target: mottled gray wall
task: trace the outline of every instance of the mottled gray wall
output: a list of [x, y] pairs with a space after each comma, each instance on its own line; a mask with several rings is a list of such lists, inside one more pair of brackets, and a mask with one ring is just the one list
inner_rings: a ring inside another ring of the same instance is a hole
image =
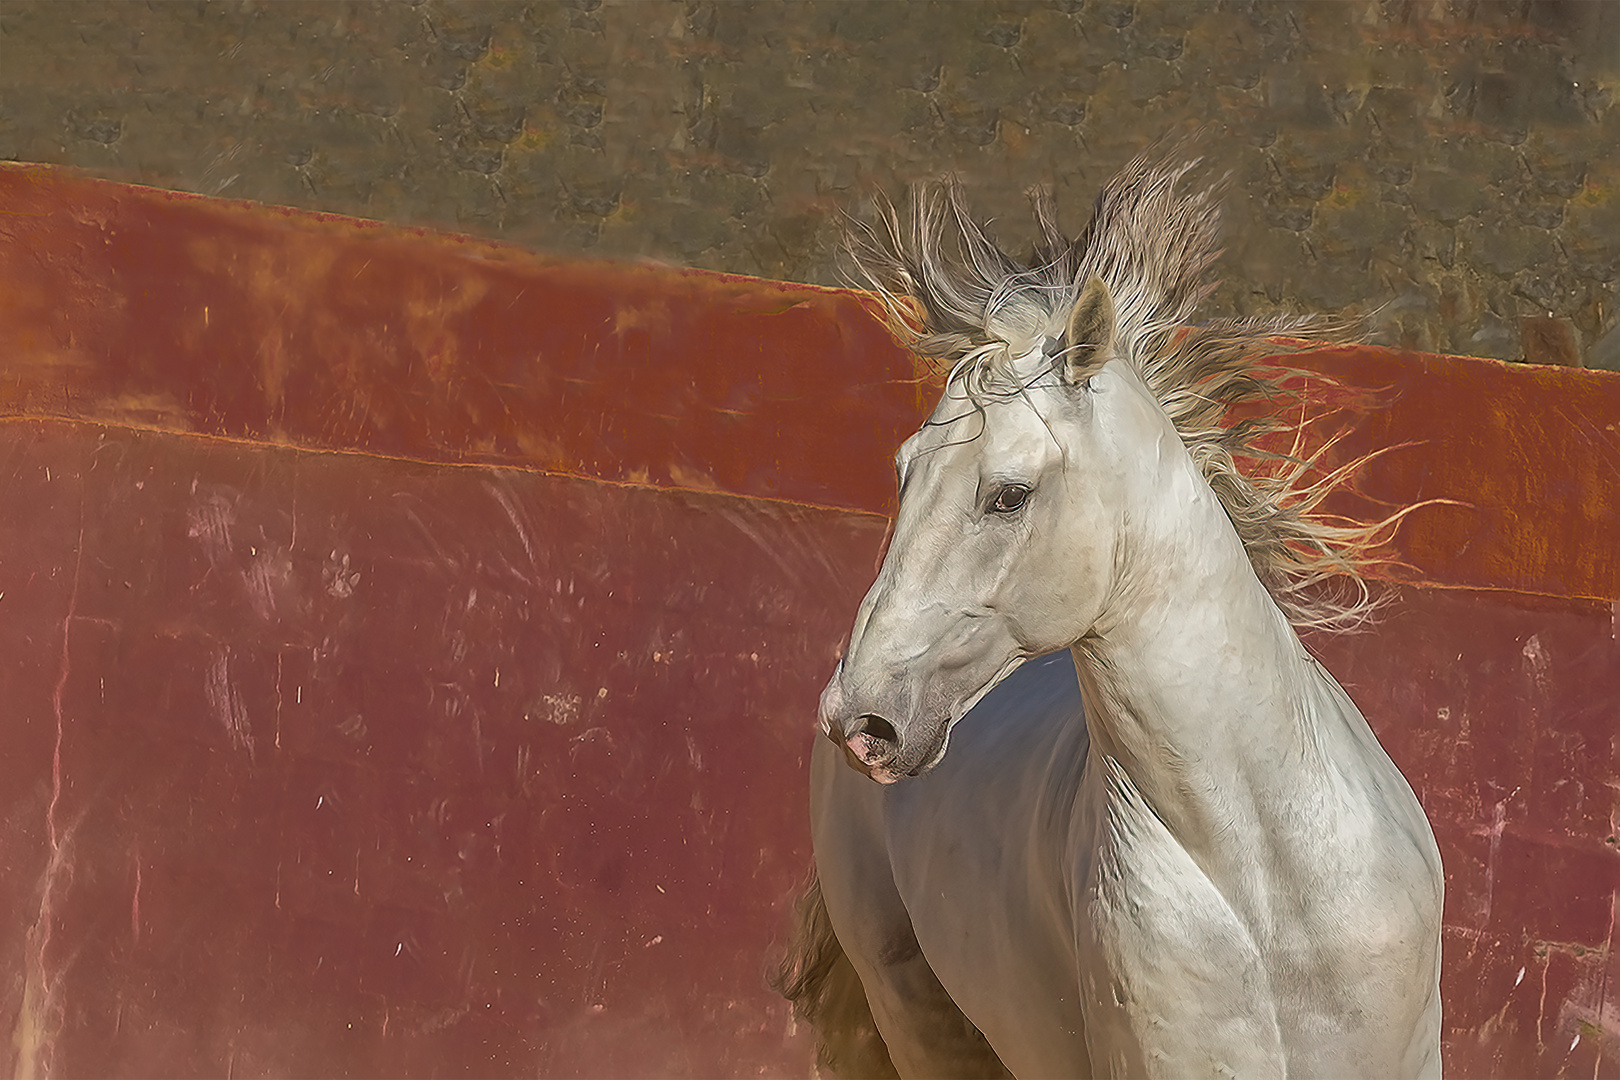
[[1384, 340], [1424, 349], [1620, 368], [1620, 5], [1612, 2], [1345, 2], [713, 3], [38, 2], [0, 2], [0, 158], [67, 164], [116, 179], [483, 234], [562, 254], [633, 256], [778, 278], [835, 283], [835, 208], [855, 206], [866, 192], [954, 169], [1015, 245], [1027, 238], [1021, 192], [1033, 182], [1054, 184], [1071, 225], [1081, 223], [1098, 182], [1155, 136], [1202, 122], [1222, 125], [1214, 156], [1234, 173], [1221, 310], [1383, 308]]

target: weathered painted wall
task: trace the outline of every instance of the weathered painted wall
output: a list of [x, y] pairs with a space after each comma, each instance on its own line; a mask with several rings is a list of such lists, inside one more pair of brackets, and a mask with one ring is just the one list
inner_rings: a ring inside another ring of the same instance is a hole
[[[0, 169], [0, 466], [0, 1016], [15, 1073], [120, 1075], [171, 1073], [682, 1075], [790, 1073], [807, 1067], [808, 1046], [762, 978], [807, 854], [804, 772], [815, 698], [880, 551], [893, 490], [888, 455], [928, 402], [927, 382], [852, 294], [713, 275], [552, 261], [480, 242], [87, 181], [37, 169]], [[1367, 469], [1361, 499], [1457, 499], [1414, 513], [1397, 539], [1396, 600], [1379, 633], [1311, 642], [1367, 711], [1431, 814], [1447, 861], [1446, 1052], [1451, 1076], [1583, 1074], [1615, 1070], [1616, 733], [1620, 728], [1620, 375], [1344, 349], [1307, 359], [1371, 396], [1341, 454], [1418, 440]]]
[[31, 419], [0, 425], [0, 740], [0, 849], [0, 1018], [11, 1072], [44, 1076], [310, 1075], [712, 1076], [780, 1073], [805, 1055], [763, 981], [767, 947], [785, 922], [785, 899], [804, 871], [805, 710], [857, 589], [838, 568], [868, 561], [882, 534], [881, 520], [719, 496], [659, 492], [520, 471], [459, 468]]
[[1205, 3], [1074, 0], [951, 3], [535, 2], [239, 2], [135, 4], [10, 0], [0, 8], [0, 159], [70, 164], [116, 179], [501, 237], [557, 254], [646, 255], [675, 264], [836, 285], [834, 211], [857, 204], [873, 183], [890, 190], [946, 170], [961, 173], [1013, 242], [1023, 242], [1022, 189], [1051, 182], [1076, 227], [1101, 181], [1155, 136], [1201, 123], [1219, 127], [1212, 154], [1234, 174], [1227, 284], [1217, 301], [1227, 311], [1381, 309], [1385, 344], [1468, 355], [1620, 367], [1620, 7], [1581, 0], [1227, 0]]

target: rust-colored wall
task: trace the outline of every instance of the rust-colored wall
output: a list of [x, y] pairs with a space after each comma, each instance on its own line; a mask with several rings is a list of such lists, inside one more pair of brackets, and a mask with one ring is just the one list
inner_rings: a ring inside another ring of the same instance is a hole
[[744, 1075], [779, 1071], [805, 1055], [763, 979], [765, 948], [786, 920], [784, 901], [804, 870], [805, 710], [859, 588], [837, 568], [866, 562], [882, 536], [880, 520], [713, 495], [657, 492], [523, 471], [459, 469], [54, 421], [0, 425], [0, 685], [6, 753], [1, 755], [0, 1016], [44, 1076], [284, 1075]]
[[[929, 400], [928, 382], [851, 294], [705, 274], [555, 262], [481, 243], [8, 168], [0, 173], [0, 757], [0, 1022], [12, 1035], [13, 1068], [66, 1075], [188, 1073], [711, 1075], [802, 1071], [809, 1048], [761, 976], [807, 854], [804, 767], [816, 694], [876, 562], [893, 493], [889, 455]], [[1345, 455], [1422, 439], [1371, 464], [1359, 484], [1367, 500], [1453, 499], [1413, 514], [1399, 535], [1396, 602], [1377, 634], [1311, 641], [1365, 708], [1433, 818], [1447, 860], [1446, 1053], [1451, 1075], [1582, 1074], [1620, 1069], [1609, 983], [1620, 860], [1613, 828], [1620, 721], [1620, 518], [1612, 475], [1620, 454], [1620, 377], [1364, 350], [1310, 354], [1363, 400]]]
[[[37, 167], [0, 172], [0, 230], [11, 256], [0, 267], [0, 300], [16, 355], [0, 375], [0, 404], [14, 412], [443, 462], [515, 465], [611, 480], [717, 490], [843, 506], [882, 506], [893, 447], [925, 396], [881, 328], [848, 293], [695, 272], [550, 261], [500, 245], [82, 180]], [[866, 357], [875, 353], [906, 374], [872, 380]]]

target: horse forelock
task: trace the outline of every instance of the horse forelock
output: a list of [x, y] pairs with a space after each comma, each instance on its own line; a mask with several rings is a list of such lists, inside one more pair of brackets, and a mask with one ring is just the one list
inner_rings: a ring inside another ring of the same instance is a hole
[[[1257, 398], [1293, 399], [1283, 382], [1299, 373], [1260, 361], [1295, 346], [1271, 339], [1330, 340], [1346, 337], [1343, 325], [1311, 317], [1226, 318], [1189, 326], [1196, 309], [1216, 288], [1207, 273], [1218, 255], [1219, 197], [1225, 177], [1184, 192], [1179, 183], [1201, 162], [1197, 157], [1139, 155], [1103, 186], [1086, 227], [1073, 239], [1058, 227], [1053, 197], [1044, 188], [1029, 191], [1039, 234], [1030, 259], [1010, 256], [969, 212], [957, 178], [915, 187], [904, 218], [891, 204], [880, 200], [876, 224], [851, 221], [846, 244], [857, 276], [876, 293], [896, 337], [918, 354], [950, 370], [949, 380], [974, 397], [1024, 386], [1016, 362], [1060, 339], [1083, 285], [1094, 275], [1107, 284], [1115, 310], [1117, 347], [1159, 402], [1231, 518], [1260, 577], [1296, 625], [1347, 627], [1364, 621], [1376, 605], [1361, 577], [1391, 519], [1370, 525], [1325, 518], [1315, 511], [1348, 474], [1339, 469], [1324, 479], [1309, 479], [1316, 458], [1302, 459], [1261, 450], [1257, 438], [1286, 425], [1278, 421], [1228, 422], [1230, 407]], [[1239, 469], [1239, 460], [1272, 462], [1270, 472]], [[1335, 578], [1341, 586], [1336, 592], [1317, 587]]]

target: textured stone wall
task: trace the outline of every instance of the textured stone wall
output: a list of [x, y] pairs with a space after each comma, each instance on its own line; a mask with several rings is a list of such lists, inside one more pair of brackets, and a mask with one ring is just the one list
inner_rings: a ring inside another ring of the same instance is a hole
[[793, 280], [837, 283], [836, 210], [950, 169], [962, 176], [1012, 247], [1028, 240], [1022, 192], [1030, 183], [1052, 184], [1071, 228], [1082, 223], [1098, 184], [1133, 153], [1164, 133], [1212, 125], [1211, 158], [1233, 174], [1219, 311], [1375, 310], [1384, 342], [1464, 354], [1620, 368], [1620, 4], [1542, 0], [1158, 3], [1075, 0], [1035, 3], [672, 3], [36, 2], [0, 3], [0, 158], [65, 164], [121, 180], [484, 234], [563, 255], [629, 256]]

